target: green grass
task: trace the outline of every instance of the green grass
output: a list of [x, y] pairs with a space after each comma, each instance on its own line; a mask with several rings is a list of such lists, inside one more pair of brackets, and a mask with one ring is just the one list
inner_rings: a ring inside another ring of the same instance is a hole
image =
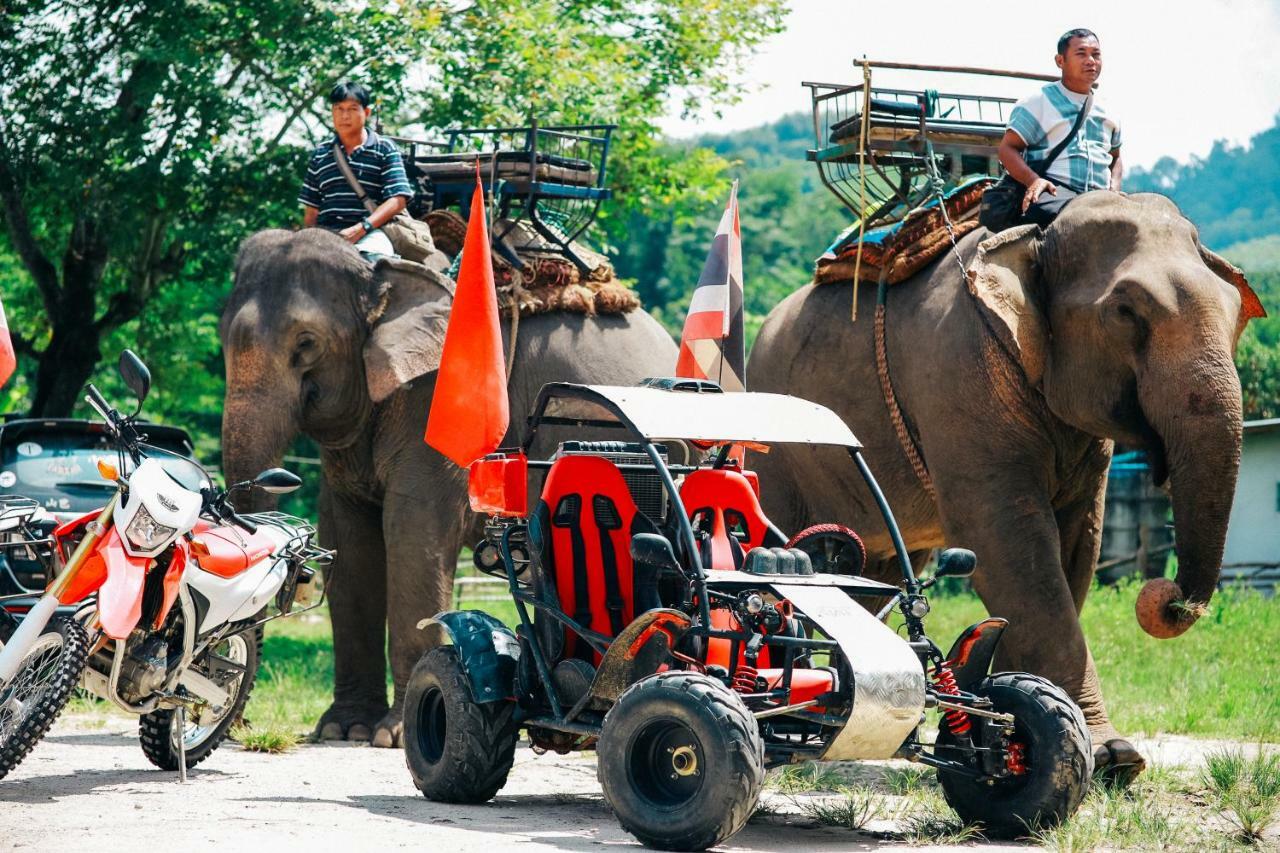
[[303, 739], [298, 734], [288, 729], [236, 726], [230, 733], [230, 737], [248, 751], [272, 754], [279, 754], [289, 751]]
[[[1280, 741], [1280, 692], [1269, 688], [1270, 675], [1280, 670], [1280, 599], [1268, 599], [1253, 591], [1233, 587], [1219, 592], [1211, 602], [1208, 613], [1182, 637], [1159, 641], [1143, 633], [1134, 616], [1134, 606], [1141, 583], [1132, 580], [1113, 587], [1097, 587], [1089, 594], [1082, 616], [1085, 634], [1093, 654], [1112, 721], [1121, 732], [1130, 735], [1169, 733], [1247, 740]], [[945, 651], [959, 631], [986, 616], [980, 601], [968, 592], [934, 597], [927, 625], [930, 634]], [[1034, 618], [1034, 614], [998, 614], [1011, 619]]]
[[1218, 807], [1239, 831], [1239, 838], [1250, 843], [1262, 841], [1267, 830], [1280, 815], [1280, 753], [1262, 753], [1249, 760], [1241, 750], [1226, 750], [1207, 755], [1203, 780]]

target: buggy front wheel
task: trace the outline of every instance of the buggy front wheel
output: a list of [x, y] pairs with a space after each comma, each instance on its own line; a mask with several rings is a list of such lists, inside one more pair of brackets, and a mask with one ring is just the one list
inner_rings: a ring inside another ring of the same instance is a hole
[[481, 703], [475, 701], [456, 650], [453, 646], [441, 646], [426, 652], [414, 667], [407, 687], [404, 710], [404, 746], [407, 765], [416, 786], [427, 799], [439, 802], [472, 804], [487, 802], [504, 785], [513, 762], [519, 727], [514, 720], [515, 702], [506, 699]]
[[[1014, 715], [1015, 721], [1007, 762], [1011, 774], [992, 783], [959, 773], [939, 770], [938, 778], [947, 801], [965, 822], [979, 824], [990, 838], [1018, 838], [1038, 829], [1051, 827], [1070, 817], [1080, 805], [1092, 775], [1093, 761], [1088, 732], [1082, 711], [1058, 686], [1043, 678], [1025, 673], [998, 673], [983, 680], [973, 692], [991, 699], [993, 710]], [[957, 741], [943, 722], [936, 743], [953, 757]]]
[[764, 778], [763, 747], [757, 723], [738, 695], [713, 678], [698, 673], [668, 672], [646, 678], [629, 687], [605, 717], [599, 743], [598, 775], [606, 798], [624, 828], [647, 846], [669, 850], [693, 851], [715, 846], [740, 830], [754, 810]]

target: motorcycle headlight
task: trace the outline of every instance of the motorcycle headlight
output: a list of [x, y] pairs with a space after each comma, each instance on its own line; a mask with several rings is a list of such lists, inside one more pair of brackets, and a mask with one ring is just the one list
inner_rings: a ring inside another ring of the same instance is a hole
[[176, 532], [176, 528], [158, 524], [143, 504], [138, 510], [134, 517], [125, 530], [125, 535], [136, 548], [145, 551], [153, 550], [159, 547]]

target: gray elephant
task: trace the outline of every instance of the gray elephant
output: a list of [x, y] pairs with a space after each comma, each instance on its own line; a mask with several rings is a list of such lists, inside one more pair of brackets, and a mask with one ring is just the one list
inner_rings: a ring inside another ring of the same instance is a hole
[[[452, 281], [415, 265], [385, 260], [372, 269], [349, 244], [323, 230], [265, 231], [246, 239], [237, 258], [235, 282], [220, 323], [227, 379], [223, 421], [223, 464], [228, 481], [238, 481], [275, 464], [300, 432], [320, 445], [323, 470], [320, 518], [321, 540], [337, 551], [331, 600], [335, 672], [334, 701], [317, 725], [322, 737], [368, 740], [385, 747], [400, 743], [402, 698], [412, 668], [428, 643], [417, 621], [449, 607], [459, 549], [478, 540], [477, 518], [468, 508], [465, 472], [422, 442], [452, 296]], [[508, 391], [514, 433], [542, 385], [550, 380], [624, 384], [672, 372], [678, 351], [669, 335], [646, 312], [601, 316], [553, 312], [521, 319]], [[388, 646], [395, 700], [388, 706], [385, 678]]]
[[[1082, 708], [1090, 727], [1098, 766], [1122, 777], [1141, 771], [1145, 760], [1110, 723], [1098, 679], [1078, 618], [1095, 573], [1106, 479], [1114, 441], [1147, 449], [1156, 481], [1171, 486], [1178, 555], [1178, 578], [1149, 582], [1140, 595], [1138, 621], [1154, 636], [1174, 636], [1194, 622], [1215, 591], [1238, 468], [1241, 439], [1241, 390], [1232, 355], [1254, 297], [1237, 270], [1200, 245], [1195, 227], [1163, 196], [1099, 192], [1079, 197], [1047, 231], [1028, 225], [991, 237], [982, 229], [960, 241], [967, 278], [950, 253], [887, 293], [885, 342], [889, 372], [909, 440], [900, 441], [877, 374], [873, 329], [876, 287], [862, 287], [857, 322], [850, 322], [852, 287], [812, 284], [788, 296], [769, 316], [750, 355], [751, 388], [792, 393], [827, 404], [851, 424], [890, 500], [917, 568], [932, 548], [953, 544], [972, 548], [980, 559], [972, 584], [991, 614], [1010, 618], [996, 667], [1038, 673], [1062, 685]], [[764, 507], [785, 530], [811, 519], [841, 521], [865, 535], [871, 571], [892, 578], [891, 549], [870, 494], [827, 452], [779, 448], [753, 462], [762, 475]], [[926, 470], [919, 476], [904, 447], [916, 447]], [[931, 478], [936, 501], [923, 484]]]

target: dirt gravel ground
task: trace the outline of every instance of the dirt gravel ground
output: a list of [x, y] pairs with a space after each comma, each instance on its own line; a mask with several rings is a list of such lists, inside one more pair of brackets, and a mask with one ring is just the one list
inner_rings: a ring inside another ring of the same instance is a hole
[[[509, 782], [492, 803], [477, 807], [432, 804], [417, 793], [406, 770], [402, 752], [345, 744], [302, 745], [286, 755], [256, 754], [227, 743], [179, 785], [177, 774], [155, 770], [141, 754], [134, 725], [116, 718], [92, 728], [73, 718], [61, 720], [51, 735], [0, 786], [0, 850], [37, 851], [83, 848], [90, 839], [96, 853], [153, 849], [207, 849], [288, 851], [425, 849], [434, 851], [581, 850], [638, 845], [618, 827], [600, 792], [593, 754], [540, 757], [521, 747]], [[905, 847], [901, 840], [886, 841], [873, 834], [824, 827], [797, 813], [779, 794], [767, 799], [769, 815], [758, 816], [723, 849], [741, 851], [858, 851]], [[1182, 738], [1167, 738], [1140, 745], [1158, 764], [1194, 764], [1219, 743]], [[968, 850], [1028, 849], [1022, 845], [969, 845], [962, 847], [921, 847], [925, 850]], [[872, 824], [871, 829], [890, 830], [893, 826]]]

